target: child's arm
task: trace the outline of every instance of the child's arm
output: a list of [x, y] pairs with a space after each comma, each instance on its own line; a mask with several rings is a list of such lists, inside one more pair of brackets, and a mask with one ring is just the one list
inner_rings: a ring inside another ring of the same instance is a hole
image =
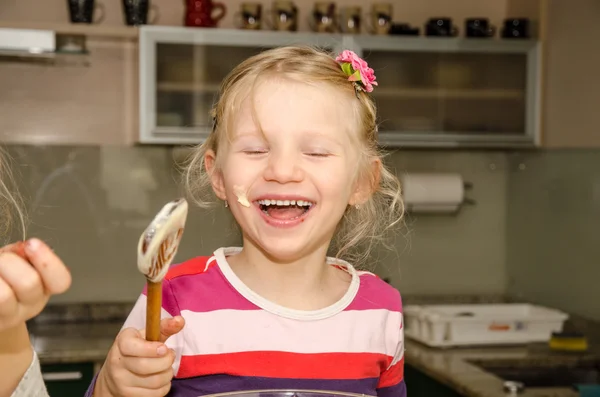
[[0, 384], [0, 397], [16, 396], [47, 396], [37, 359], [29, 340], [26, 322], [41, 312], [51, 295], [61, 293], [67, 290], [71, 282], [70, 274], [60, 259], [41, 241], [34, 239], [24, 243], [13, 244], [0, 249], [0, 371], [3, 380]]

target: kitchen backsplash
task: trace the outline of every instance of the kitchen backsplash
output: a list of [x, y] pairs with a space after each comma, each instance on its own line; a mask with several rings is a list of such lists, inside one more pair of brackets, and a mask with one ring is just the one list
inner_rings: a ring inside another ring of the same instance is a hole
[[506, 260], [508, 277], [507, 292], [520, 298], [559, 308], [596, 320], [600, 320], [600, 295], [599, 290], [600, 266], [597, 262], [600, 257], [600, 239], [598, 231], [600, 216], [600, 153], [596, 150], [555, 150], [515, 154], [508, 157], [509, 165], [507, 213], [507, 255]]
[[[114, 302], [135, 300], [145, 282], [136, 267], [136, 246], [140, 234], [158, 210], [168, 201], [182, 194], [173, 148], [164, 147], [101, 147], [9, 146], [8, 151], [13, 158], [17, 177], [21, 182], [29, 216], [28, 235], [41, 237], [49, 242], [71, 268], [74, 281], [70, 290], [64, 295], [54, 298], [53, 302]], [[394, 251], [381, 249], [373, 255], [377, 261], [365, 265], [383, 277], [387, 277], [405, 294], [436, 294], [471, 293], [501, 294], [506, 290], [505, 237], [508, 164], [506, 155], [500, 152], [416, 151], [400, 151], [390, 155], [387, 160], [397, 173], [410, 172], [459, 172], [474, 187], [469, 194], [477, 203], [462, 209], [457, 216], [450, 215], [406, 216], [407, 228], [396, 237]], [[183, 240], [175, 262], [199, 255], [207, 255], [219, 246], [239, 244], [239, 236], [232, 218], [223, 206], [216, 206], [214, 210], [191, 209]]]

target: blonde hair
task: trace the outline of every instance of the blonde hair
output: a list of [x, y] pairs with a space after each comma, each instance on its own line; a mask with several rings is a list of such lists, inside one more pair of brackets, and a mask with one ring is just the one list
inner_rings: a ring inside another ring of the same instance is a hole
[[8, 161], [8, 157], [0, 147], [0, 237], [0, 242], [9, 236], [15, 217], [18, 221], [24, 238], [25, 238], [26, 228], [25, 214], [22, 208], [21, 199], [16, 189], [16, 185]]
[[355, 126], [358, 131], [356, 143], [361, 146], [359, 168], [357, 179], [368, 178], [373, 189], [373, 193], [368, 200], [356, 207], [348, 207], [336, 231], [330, 250], [332, 255], [358, 264], [369, 256], [376, 242], [382, 241], [385, 233], [395, 228], [403, 220], [404, 207], [401, 195], [400, 183], [394, 174], [388, 170], [382, 162], [379, 170], [373, 170], [372, 161], [384, 158], [377, 145], [377, 136], [378, 130], [375, 103], [369, 94], [355, 89], [331, 54], [309, 46], [289, 46], [267, 50], [249, 58], [237, 66], [221, 83], [220, 96], [212, 111], [214, 124], [212, 132], [204, 143], [195, 148], [191, 157], [187, 163], [184, 174], [184, 184], [192, 200], [202, 208], [207, 208], [214, 200], [209, 175], [205, 172], [204, 155], [210, 149], [216, 154], [217, 169], [219, 165], [219, 150], [231, 132], [230, 126], [244, 99], [248, 97], [257, 81], [264, 76], [278, 75], [308, 84], [316, 84], [325, 85], [352, 99], [354, 105], [352, 109], [356, 122]]

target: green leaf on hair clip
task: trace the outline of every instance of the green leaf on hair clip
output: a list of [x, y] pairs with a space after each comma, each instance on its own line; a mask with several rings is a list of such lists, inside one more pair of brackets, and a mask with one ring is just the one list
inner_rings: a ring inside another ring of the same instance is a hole
[[351, 76], [353, 73], [353, 71], [350, 63], [343, 63], [342, 62], [341, 67], [343, 71], [346, 75]]

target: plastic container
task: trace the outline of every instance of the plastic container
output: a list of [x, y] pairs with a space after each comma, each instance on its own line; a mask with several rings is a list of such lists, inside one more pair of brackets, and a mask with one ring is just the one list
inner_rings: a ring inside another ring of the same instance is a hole
[[364, 394], [358, 394], [342, 392], [332, 391], [306, 390], [274, 389], [269, 389], [267, 390], [260, 390], [246, 391], [223, 393], [208, 395], [202, 397], [374, 397]]
[[560, 311], [544, 307], [527, 304], [476, 304], [472, 305], [408, 305], [404, 307], [405, 336], [433, 347], [442, 347], [480, 345], [522, 344], [537, 342], [548, 342], [553, 332], [561, 332], [568, 315]]

